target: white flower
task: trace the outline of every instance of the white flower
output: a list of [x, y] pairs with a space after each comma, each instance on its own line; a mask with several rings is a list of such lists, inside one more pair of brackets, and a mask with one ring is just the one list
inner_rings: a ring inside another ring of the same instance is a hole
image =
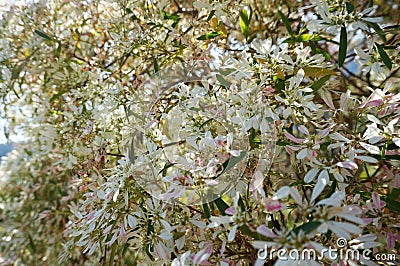
[[189, 264], [190, 256], [191, 255], [190, 251], [188, 251], [184, 253], [179, 255], [179, 256], [172, 261], [171, 266], [185, 266]]

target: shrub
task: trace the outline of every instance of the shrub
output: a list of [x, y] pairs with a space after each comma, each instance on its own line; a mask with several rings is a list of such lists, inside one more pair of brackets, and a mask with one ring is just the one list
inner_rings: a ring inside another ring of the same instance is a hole
[[[7, 136], [23, 135], [23, 141], [2, 161], [0, 169], [0, 261], [6, 264], [29, 265], [107, 265], [265, 265], [298, 265], [290, 256], [265, 256], [268, 249], [313, 250], [320, 256], [301, 260], [299, 265], [349, 264], [394, 261], [399, 249], [400, 143], [399, 118], [400, 108], [398, 4], [394, 1], [350, 1], [334, 0], [284, 1], [277, 0], [259, 1], [56, 1], [48, 0], [3, 7], [0, 36], [1, 115], [7, 122]], [[336, 256], [322, 252], [328, 247], [363, 253], [360, 258]]]

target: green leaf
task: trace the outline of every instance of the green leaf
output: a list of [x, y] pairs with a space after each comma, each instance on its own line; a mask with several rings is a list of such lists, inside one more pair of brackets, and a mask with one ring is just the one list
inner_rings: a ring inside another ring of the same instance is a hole
[[[153, 259], [153, 257], [151, 253], [154, 249], [153, 250], [153, 245], [149, 243], [145, 246], [144, 247], [145, 251], [150, 258]], [[150, 236], [154, 231], [154, 225], [153, 227], [152, 222], [153, 221], [149, 220], [147, 226], [147, 236]], [[115, 241], [114, 245], [116, 243]]]
[[347, 12], [350, 13], [354, 11], [355, 9], [355, 7], [349, 2], [347, 2], [345, 3]]
[[129, 158], [130, 162], [134, 164], [135, 162], [135, 143], [133, 139], [132, 138], [130, 145], [131, 149], [129, 151]]
[[230, 83], [227, 81], [226, 80], [222, 75], [217, 74], [216, 77], [219, 83], [226, 88], [229, 88], [230, 87]]
[[247, 209], [246, 208], [245, 205], [241, 196], [239, 196], [238, 204], [243, 212]]
[[382, 40], [386, 43], [387, 40], [385, 34], [378, 24], [373, 22], [367, 22], [368, 25], [375, 30], [375, 31]]
[[250, 229], [247, 225], [243, 225], [239, 227], [238, 230], [244, 234], [249, 236], [256, 240], [260, 240], [264, 237], [259, 234], [251, 230]]
[[237, 69], [231, 68], [221, 68], [219, 71], [222, 75], [227, 76], [236, 70]]
[[124, 259], [125, 257], [125, 264], [128, 266], [137, 266], [137, 256], [138, 258], [137, 254], [139, 253], [134, 254], [136, 255], [125, 256]]
[[125, 59], [128, 55], [129, 57], [129, 55], [130, 54], [125, 51], [122, 56], [120, 60], [119, 61], [119, 67], [121, 68], [123, 65], [125, 61]]
[[381, 197], [384, 202], [386, 203], [386, 207], [392, 211], [396, 211], [394, 212], [400, 213], [400, 202], [396, 200], [391, 199], [388, 197]]
[[248, 38], [248, 28], [250, 21], [250, 17], [247, 13], [246, 10], [243, 9], [240, 13], [240, 27], [243, 34], [246, 39]]
[[148, 236], [152, 233], [154, 232], [154, 226], [152, 224], [151, 220], [150, 220], [147, 225], [147, 234]]
[[49, 102], [53, 102], [61, 97], [66, 91], [62, 90], [59, 91], [59, 92], [54, 95], [50, 98]]
[[339, 53], [338, 63], [339, 67], [342, 67], [344, 63], [346, 57], [347, 49], [347, 33], [346, 28], [347, 27], [343, 26], [341, 28], [340, 40]]
[[186, 232], [174, 232], [173, 235], [173, 239], [176, 240], [180, 238], [186, 234]]
[[211, 215], [210, 209], [208, 205], [208, 203], [204, 203], [203, 206], [204, 213], [206, 218], [209, 219]]
[[305, 73], [305, 76], [324, 77], [322, 76], [331, 75], [335, 75], [336, 73], [336, 72], [332, 70], [327, 68], [313, 67], [304, 67], [303, 69]]
[[294, 36], [293, 32], [291, 28], [290, 23], [287, 17], [280, 11], [278, 11], [279, 14], [287, 30], [290, 35], [290, 36]]
[[[385, 155], [385, 160], [393, 160], [400, 161], [400, 155], [393, 154], [395, 155]], [[379, 157], [375, 155], [373, 156], [371, 156], [379, 160], [381, 158], [377, 158]]]
[[276, 76], [273, 77], [275, 83], [275, 87], [278, 91], [279, 92], [283, 91], [285, 88], [285, 81], [281, 79]]
[[387, 144], [386, 144], [382, 146], [381, 153], [381, 159], [385, 159], [386, 152], [387, 148]]
[[35, 253], [36, 251], [36, 247], [34, 243], [33, 239], [30, 234], [28, 234], [29, 242], [29, 248], [31, 249], [32, 253]]
[[122, 257], [125, 257], [126, 253], [127, 252], [129, 247], [129, 243], [128, 242], [126, 243], [125, 244], [122, 251]]
[[277, 141], [276, 144], [276, 145], [281, 146], [286, 146], [292, 144], [288, 142]]
[[321, 36], [313, 34], [300, 34], [302, 35], [297, 35], [294, 37], [289, 38], [284, 41], [284, 43], [290, 43], [303, 42], [314, 41], [318, 41], [324, 39]]
[[175, 21], [175, 22], [179, 20], [181, 18], [177, 15], [173, 15], [169, 14], [165, 11], [163, 11], [164, 19], [167, 19]]
[[318, 54], [322, 54], [329, 62], [331, 59], [331, 57], [329, 53], [325, 51], [318, 48], [316, 48], [316, 51]]
[[312, 34], [301, 34], [301, 35], [296, 37], [296, 41], [305, 42], [310, 40], [315, 36]]
[[312, 88], [314, 92], [320, 89], [326, 81], [328, 81], [331, 75], [327, 75], [314, 82], [311, 86], [311, 88]]
[[223, 200], [221, 199], [223, 198], [217, 198], [214, 202], [216, 205], [218, 209], [221, 213], [221, 214], [225, 214], [225, 210], [229, 207], [227, 203]]
[[60, 58], [61, 50], [61, 46], [62, 48], [61, 42], [58, 42], [58, 46], [56, 52], [56, 58], [60, 59], [58, 58]]
[[261, 139], [259, 138], [261, 133], [259, 130], [254, 130], [254, 128], [251, 128], [249, 133], [249, 141], [251, 149], [258, 149], [261, 144]]
[[382, 60], [386, 66], [390, 71], [392, 68], [392, 63], [389, 57], [381, 45], [377, 43], [375, 43], [376, 46], [380, 55]]
[[[390, 196], [384, 196], [380, 195], [381, 200], [385, 202], [387, 208], [393, 211], [400, 213], [400, 202], [396, 199], [392, 199], [393, 196], [389, 195]], [[371, 194], [373, 193], [369, 192], [359, 191], [358, 193], [363, 197], [366, 199], [371, 199]], [[396, 194], [399, 192], [395, 191], [393, 192]]]
[[219, 31], [217, 32], [212, 32], [201, 36], [196, 39], [199, 40], [208, 40], [216, 37], [223, 34], [221, 33], [223, 32]]
[[323, 243], [324, 245], [329, 241], [330, 241], [332, 233], [332, 231], [328, 231], [325, 235], [325, 239]]
[[165, 177], [167, 174], [167, 169], [171, 167], [177, 163], [171, 163], [167, 162], [164, 166], [162, 170], [160, 170], [158, 174], [161, 174], [162, 172], [162, 176]]
[[207, 120], [200, 125], [199, 128], [200, 130], [202, 128], [210, 122], [214, 120], [214, 118], [211, 118]]
[[24, 149], [24, 151], [28, 156], [32, 156], [33, 154], [30, 150], [26, 149]]
[[45, 33], [41, 31], [36, 29], [34, 32], [41, 37], [47, 40], [52, 41], [52, 38], [48, 35]]
[[398, 47], [395, 45], [385, 45], [381, 47], [384, 49], [389, 50], [397, 49], [396, 48]]
[[117, 242], [114, 242], [112, 246], [111, 252], [109, 260], [109, 266], [112, 266], [113, 265], [116, 252], [117, 246], [118, 248]]
[[24, 64], [22, 63], [19, 65], [14, 67], [11, 72], [11, 79], [17, 79], [19, 77], [20, 73], [23, 69], [24, 68]]
[[150, 244], [148, 244], [144, 246], [143, 245], [143, 249], [144, 249], [146, 254], [148, 255], [151, 260], [154, 260], [154, 258], [151, 252], [155, 251], [154, 250], [153, 245], [149, 243]]
[[306, 234], [307, 234], [311, 232], [317, 228], [322, 223], [317, 221], [312, 221], [307, 223], [306, 223], [293, 229], [293, 233], [294, 231], [297, 235], [300, 231], [302, 231]]
[[332, 185], [330, 187], [328, 192], [326, 196], [327, 198], [331, 196], [336, 191], [337, 181], [335, 178], [332, 182]]
[[138, 20], [137, 16], [133, 14], [133, 12], [130, 8], [126, 8], [125, 11], [126, 11], [129, 16], [130, 14], [130, 18], [134, 21], [134, 20]]
[[316, 46], [314, 42], [315, 41], [311, 41], [310, 40], [309, 45], [314, 54], [318, 53], [317, 52]]
[[175, 22], [170, 26], [175, 27], [177, 25], [180, 20], [180, 17], [178, 15], [174, 14], [168, 14], [167, 12], [163, 11], [164, 17], [164, 19], [172, 20]]
[[392, 192], [389, 194], [388, 199], [392, 200], [396, 200], [400, 195], [400, 188], [393, 188]]
[[400, 25], [389, 25], [391, 26], [385, 26], [385, 28], [384, 26], [385, 32], [390, 31], [394, 31], [400, 29]]
[[159, 72], [159, 68], [157, 55], [154, 59], [154, 72], [157, 73]]
[[207, 18], [207, 22], [211, 20], [211, 19], [214, 15], [215, 14], [215, 10], [212, 10]]
[[220, 175], [224, 174], [224, 173], [229, 171], [231, 169], [245, 157], [247, 153], [246, 151], [241, 151], [239, 155], [240, 156], [235, 157], [233, 156], [229, 159], [227, 164], [223, 171]]

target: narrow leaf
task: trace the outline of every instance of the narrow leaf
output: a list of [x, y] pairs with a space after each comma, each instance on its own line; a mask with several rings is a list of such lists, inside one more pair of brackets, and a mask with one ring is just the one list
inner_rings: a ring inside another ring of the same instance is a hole
[[221, 199], [223, 198], [219, 198], [215, 200], [214, 201], [214, 202], [216, 205], [218, 209], [221, 213], [221, 214], [225, 214], [225, 210], [229, 207], [227, 203], [223, 200]]
[[218, 81], [223, 87], [228, 88], [230, 87], [230, 83], [227, 81], [226, 80], [222, 75], [217, 74], [216, 77]]
[[318, 226], [322, 223], [318, 221], [311, 221], [293, 229], [293, 233], [294, 231], [297, 235], [300, 231], [302, 231], [306, 234], [307, 234], [313, 231], [318, 228]]
[[180, 19], [178, 15], [175, 14], [175, 15], [168, 14], [167, 12], [163, 11], [164, 19], [170, 19], [168, 20], [178, 21]]
[[355, 7], [349, 2], [347, 2], [345, 3], [347, 12], [350, 13], [354, 11], [355, 9]]
[[243, 34], [246, 39], [248, 38], [248, 27], [250, 22], [250, 18], [246, 11], [246, 10], [243, 9], [240, 13], [240, 27]]
[[253, 238], [254, 239], [263, 239], [263, 237], [259, 234], [251, 230], [250, 229], [247, 225], [242, 225], [244, 226], [239, 227], [239, 231], [246, 235], [247, 235]]
[[315, 91], [319, 90], [325, 83], [326, 82], [328, 81], [331, 75], [327, 75], [314, 82], [311, 86], [311, 88]]
[[175, 165], [175, 163], [171, 163], [167, 162], [164, 166], [162, 170], [159, 171], [159, 174], [162, 173], [162, 175], [164, 178], [167, 174], [167, 169]]
[[290, 23], [287, 17], [280, 11], [278, 11], [279, 14], [287, 30], [291, 37], [292, 35], [293, 37], [293, 32], [291, 28]]
[[298, 35], [293, 38], [294, 37], [289, 38], [284, 41], [284, 43], [293, 43], [300, 42], [317, 41], [322, 40], [322, 37], [318, 35], [310, 34], [300, 34], [302, 35]]
[[159, 70], [158, 59], [156, 56], [154, 59], [154, 72], [157, 73], [158, 73]]
[[36, 247], [34, 243], [33, 239], [30, 234], [28, 234], [29, 242], [29, 246], [30, 248], [33, 253], [36, 251]]
[[241, 151], [239, 156], [235, 157], [233, 156], [229, 159], [227, 164], [224, 170], [221, 174], [221, 175], [226, 172], [227, 172], [231, 169], [238, 163], [243, 160], [247, 153], [246, 151]]
[[58, 46], [56, 52], [56, 56], [59, 60], [60, 57], [61, 51], [61, 42], [58, 42]]
[[400, 198], [400, 188], [393, 188], [392, 192], [391, 192], [387, 198], [390, 200], [396, 200], [399, 196]]
[[387, 67], [391, 70], [392, 66], [392, 63], [389, 57], [381, 45], [377, 43], [375, 43], [382, 60], [386, 66]]
[[129, 243], [125, 243], [125, 244], [122, 251], [122, 257], [125, 257], [126, 253], [127, 252], [129, 247]]
[[306, 42], [312, 39], [313, 37], [313, 35], [311, 34], [301, 34], [301, 35], [296, 37], [296, 41], [299, 42]]
[[215, 10], [212, 10], [207, 18], [207, 22], [211, 20], [211, 19], [214, 15], [215, 14]]
[[367, 22], [368, 25], [375, 30], [375, 31], [384, 42], [386, 43], [386, 38], [385, 34], [378, 24], [374, 22]]
[[216, 37], [222, 34], [222, 32], [220, 31], [216, 32], [212, 32], [201, 36], [196, 39], [198, 40], [208, 40]]
[[41, 37], [47, 40], [52, 41], [52, 38], [48, 35], [45, 33], [41, 31], [36, 29], [34, 32]]
[[319, 77], [323, 77], [327, 75], [335, 75], [336, 73], [335, 71], [327, 68], [313, 67], [304, 67], [303, 69], [306, 77], [307, 76], [312, 76]]
[[309, 43], [309, 45], [313, 53], [316, 54], [317, 53], [316, 46], [313, 40], [310, 40]]
[[386, 203], [386, 207], [390, 210], [395, 212], [400, 213], [400, 202], [396, 200], [393, 200], [387, 197], [382, 197], [382, 200]]
[[206, 218], [209, 219], [211, 215], [209, 205], [208, 207], [208, 203], [204, 203], [203, 206], [204, 213]]
[[111, 252], [109, 260], [109, 266], [112, 266], [114, 263], [114, 259], [116, 254], [117, 246], [117, 242], [114, 242], [112, 246]]
[[15, 79], [19, 77], [20, 73], [23, 69], [24, 65], [22, 62], [20, 65], [16, 66], [12, 69], [11, 75], [11, 79]]
[[339, 56], [338, 61], [339, 67], [342, 67], [344, 63], [346, 57], [347, 49], [347, 34], [346, 27], [344, 26], [341, 27], [340, 41], [339, 52]]
[[247, 209], [246, 208], [243, 201], [242, 197], [240, 195], [238, 202], [238, 204], [243, 212]]

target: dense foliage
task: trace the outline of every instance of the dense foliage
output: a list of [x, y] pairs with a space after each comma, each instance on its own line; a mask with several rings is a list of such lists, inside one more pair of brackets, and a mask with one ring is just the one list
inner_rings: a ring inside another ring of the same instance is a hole
[[[344, 265], [389, 263], [371, 259], [377, 254], [398, 254], [400, 243], [400, 72], [399, 3], [394, 0], [380, 1], [311, 0], [299, 1], [269, 0], [232, 1], [228, 0], [162, 1], [48, 0], [19, 3], [1, 11], [0, 30], [0, 114], [7, 122], [6, 135], [22, 134], [25, 138], [2, 162], [0, 169], [0, 263], [20, 265], [223, 265]], [[343, 249], [371, 250], [371, 258], [343, 259], [326, 256], [318, 260], [286, 261], [277, 257], [263, 259], [258, 250], [269, 248], [303, 249], [312, 248], [319, 252], [325, 247], [336, 247], [339, 239], [348, 241]]]

